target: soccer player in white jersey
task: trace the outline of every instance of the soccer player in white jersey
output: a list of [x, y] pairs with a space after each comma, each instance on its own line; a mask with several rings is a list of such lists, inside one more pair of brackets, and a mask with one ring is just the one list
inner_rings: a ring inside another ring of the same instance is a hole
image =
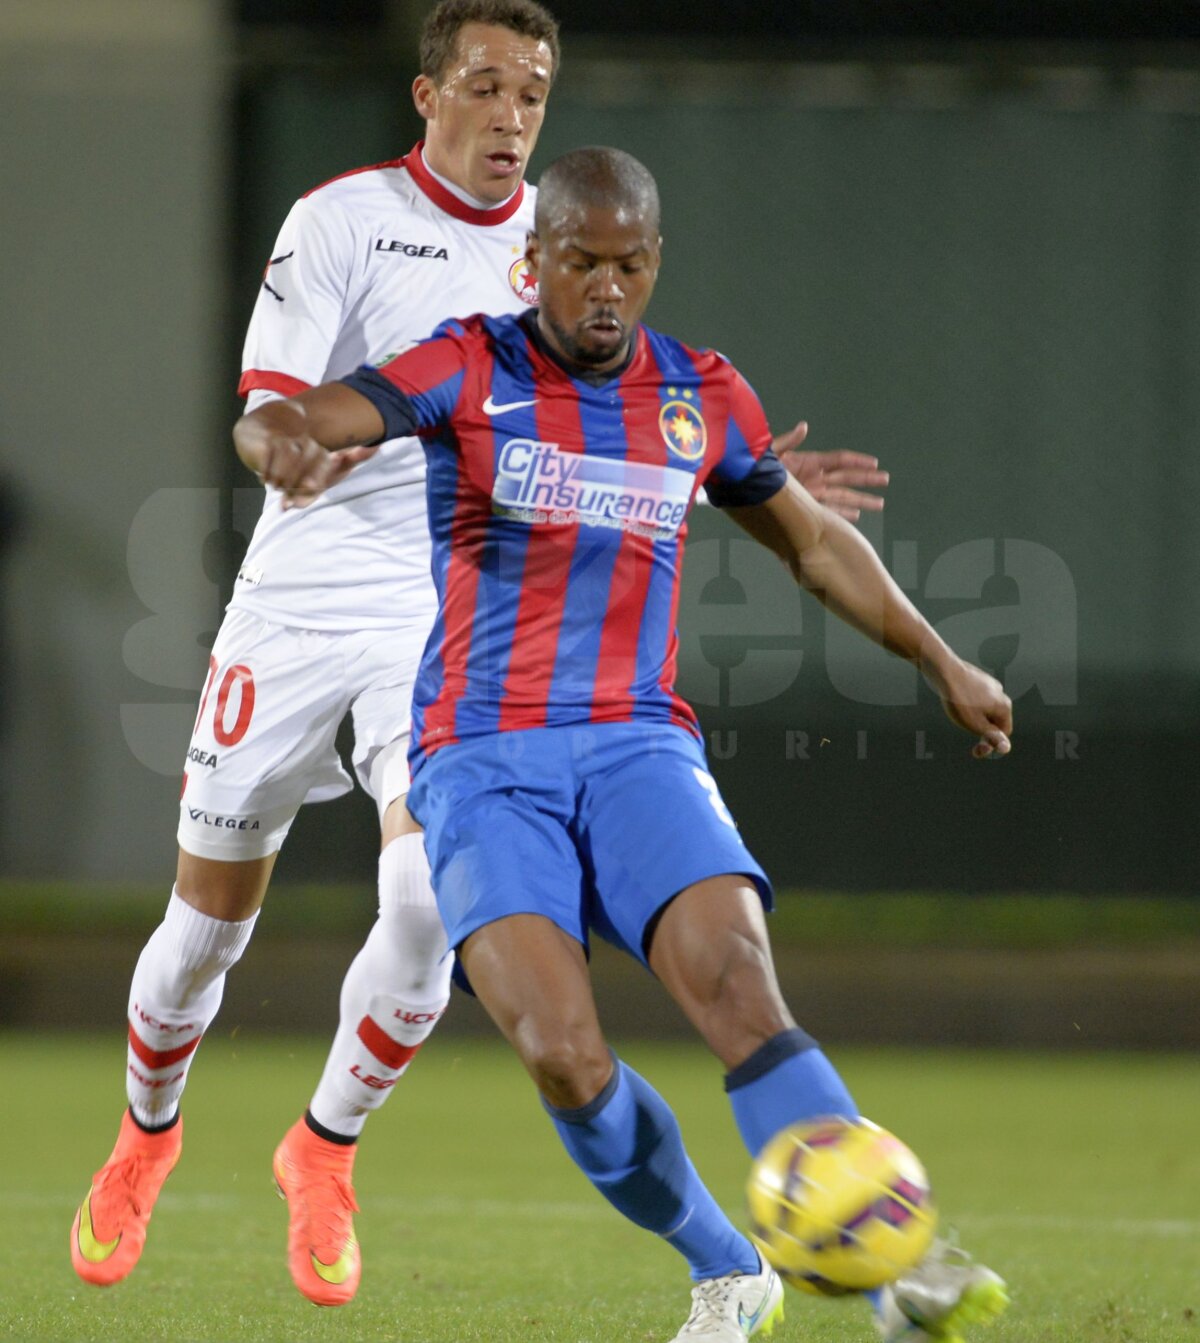
[[[419, 830], [406, 811], [408, 727], [412, 681], [436, 605], [430, 577], [422, 448], [414, 438], [388, 442], [309, 509], [288, 510], [270, 489], [212, 653], [186, 764], [180, 808], [178, 874], [164, 919], [143, 950], [130, 987], [126, 1081], [129, 1103], [112, 1156], [97, 1174], [71, 1228], [71, 1260], [82, 1279], [103, 1286], [123, 1279], [138, 1263], [155, 1199], [182, 1150], [181, 1096], [196, 1048], [220, 1005], [225, 975], [247, 946], [280, 847], [301, 804], [338, 796], [353, 785], [333, 746], [338, 724], [348, 712], [354, 720], [354, 772], [378, 805], [381, 828], [378, 919], [343, 983], [338, 1033], [310, 1107], [275, 1152], [274, 1171], [289, 1208], [289, 1267], [299, 1291], [318, 1304], [342, 1305], [356, 1292], [362, 1266], [352, 1224], [354, 1144], [370, 1112], [381, 1105], [448, 1004], [450, 965]], [[521, 310], [537, 298], [523, 258], [534, 193], [523, 182], [558, 63], [557, 24], [534, 0], [442, 0], [425, 23], [413, 101], [427, 124], [426, 140], [402, 159], [343, 175], [307, 194], [288, 215], [268, 264], [248, 335], [241, 388], [251, 408], [380, 360], [454, 315]], [[856, 453], [790, 453], [789, 465], [813, 493], [849, 516], [882, 502], [855, 487], [886, 484], [874, 461]], [[805, 436], [799, 425], [775, 446], [792, 450]]]
[[[301, 804], [337, 796], [353, 786], [333, 744], [342, 717], [354, 716], [354, 772], [378, 805], [381, 827], [378, 919], [343, 983], [340, 1028], [308, 1114], [291, 1129], [275, 1155], [275, 1175], [289, 1202], [289, 1265], [298, 1289], [318, 1304], [344, 1304], [357, 1290], [361, 1261], [351, 1222], [354, 1143], [368, 1113], [383, 1101], [448, 1004], [450, 966], [419, 831], [404, 808], [412, 679], [437, 605], [430, 579], [422, 446], [412, 438], [390, 442], [312, 509], [285, 511], [278, 492], [269, 491], [212, 654], [188, 755], [180, 806], [178, 869], [166, 916], [141, 953], [130, 991], [126, 1111], [117, 1145], [80, 1208], [71, 1235], [72, 1261], [83, 1279], [102, 1285], [123, 1279], [139, 1260], [154, 1200], [181, 1151], [180, 1097], [194, 1052], [221, 1001], [224, 977], [248, 943], [280, 847]], [[523, 183], [559, 58], [556, 23], [533, 0], [445, 0], [426, 22], [413, 101], [427, 124], [426, 140], [402, 159], [339, 177], [304, 196], [289, 213], [271, 257], [248, 334], [241, 387], [250, 407], [345, 373], [426, 334], [450, 315], [522, 310], [535, 299], [522, 255], [533, 216], [533, 192]]]

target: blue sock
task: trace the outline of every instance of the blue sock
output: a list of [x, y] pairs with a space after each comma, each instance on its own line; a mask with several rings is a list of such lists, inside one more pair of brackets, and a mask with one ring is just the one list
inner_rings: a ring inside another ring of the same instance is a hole
[[577, 1109], [559, 1109], [544, 1103], [569, 1154], [601, 1194], [630, 1221], [663, 1237], [686, 1258], [694, 1281], [737, 1272], [759, 1272], [758, 1252], [726, 1217], [700, 1179], [685, 1150], [678, 1124], [670, 1108], [646, 1081], [617, 1059], [612, 1077], [602, 1092], [588, 1105]]
[[[859, 1111], [843, 1080], [812, 1038], [798, 1027], [773, 1037], [725, 1077], [725, 1086], [741, 1136], [752, 1157], [756, 1155], [776, 1133], [789, 1125], [825, 1115], [858, 1116]], [[864, 1293], [877, 1310], [879, 1303], [878, 1290]]]
[[858, 1116], [858, 1109], [843, 1081], [812, 1038], [797, 1027], [774, 1037], [725, 1077], [725, 1086], [741, 1136], [751, 1155], [755, 1157], [773, 1135], [790, 1124], [825, 1115]]

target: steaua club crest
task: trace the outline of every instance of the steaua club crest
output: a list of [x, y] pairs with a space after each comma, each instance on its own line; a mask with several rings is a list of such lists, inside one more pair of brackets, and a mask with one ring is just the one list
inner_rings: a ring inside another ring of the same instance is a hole
[[537, 281], [529, 267], [525, 257], [521, 256], [516, 259], [510, 267], [508, 274], [510, 284], [514, 292], [527, 304], [531, 306], [536, 305], [538, 301], [538, 292]]
[[703, 457], [707, 446], [707, 432], [704, 418], [695, 406], [684, 400], [673, 399], [667, 401], [660, 410], [659, 425], [663, 438], [671, 452], [690, 461], [694, 461]]

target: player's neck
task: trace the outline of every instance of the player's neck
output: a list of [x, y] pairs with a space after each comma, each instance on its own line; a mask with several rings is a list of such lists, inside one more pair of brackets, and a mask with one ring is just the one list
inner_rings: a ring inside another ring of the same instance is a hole
[[452, 180], [438, 172], [430, 163], [423, 146], [420, 153], [423, 166], [433, 179], [457, 199], [471, 208], [485, 212], [504, 208], [512, 198], [512, 193], [501, 202], [484, 201], [473, 196]]

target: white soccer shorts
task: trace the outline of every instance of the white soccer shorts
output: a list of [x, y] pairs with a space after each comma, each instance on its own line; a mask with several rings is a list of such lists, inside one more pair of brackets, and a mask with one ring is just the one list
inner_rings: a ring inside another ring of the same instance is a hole
[[179, 847], [196, 856], [231, 862], [267, 856], [280, 848], [302, 803], [336, 798], [353, 786], [335, 748], [336, 729], [347, 712], [352, 713], [354, 734], [353, 767], [362, 786], [375, 800], [381, 817], [389, 804], [409, 791], [407, 756], [413, 683], [428, 630], [416, 627], [408, 631], [335, 633], [303, 630], [272, 623], [242, 610], [228, 611], [214, 644], [185, 765], [178, 834]]

